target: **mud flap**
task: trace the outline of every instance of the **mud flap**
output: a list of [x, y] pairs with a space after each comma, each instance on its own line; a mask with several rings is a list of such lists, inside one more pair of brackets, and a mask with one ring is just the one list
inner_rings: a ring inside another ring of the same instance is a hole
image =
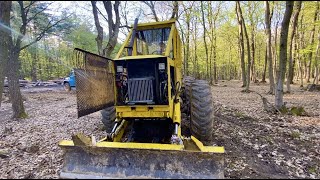
[[185, 178], [209, 179], [224, 178], [224, 163], [223, 154], [208, 152], [200, 152], [180, 150], [165, 150], [143, 149], [114, 148], [96, 147], [90, 147], [68, 146], [70, 147], [65, 147], [64, 162], [60, 177], [63, 178], [89, 179], [98, 178], [149, 178]]
[[76, 48], [74, 51], [77, 64], [77, 68], [74, 69], [76, 82], [77, 107], [78, 111], [78, 118], [103, 109], [110, 106], [114, 105], [114, 97], [115, 99], [114, 90], [114, 75], [112, 71], [113, 60]]

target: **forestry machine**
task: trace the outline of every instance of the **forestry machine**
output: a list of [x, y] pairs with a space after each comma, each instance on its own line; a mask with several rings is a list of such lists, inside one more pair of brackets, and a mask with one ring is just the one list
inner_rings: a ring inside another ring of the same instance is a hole
[[76, 78], [76, 89], [78, 118], [101, 110], [102, 120], [107, 133], [103, 139], [96, 140], [95, 136], [89, 136], [79, 133], [72, 136], [72, 140], [61, 140], [58, 145], [64, 150], [63, 165], [60, 174], [60, 178], [200, 178], [224, 178], [224, 147], [206, 144], [212, 142], [213, 124], [213, 108], [211, 90], [207, 81], [199, 80], [189, 77], [182, 78], [182, 58], [181, 53], [182, 45], [176, 25], [176, 20], [138, 24], [138, 20], [136, 19], [127, 38], [114, 59], [109, 59], [75, 47], [74, 56], [78, 64], [74, 70]]

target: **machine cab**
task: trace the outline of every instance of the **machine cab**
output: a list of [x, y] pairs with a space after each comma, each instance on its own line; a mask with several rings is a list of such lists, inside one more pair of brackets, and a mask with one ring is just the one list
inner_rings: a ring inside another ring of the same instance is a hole
[[116, 105], [169, 105], [170, 101], [174, 97], [176, 88], [176, 83], [181, 81], [181, 75], [176, 73], [178, 70], [180, 74], [181, 67], [180, 44], [181, 44], [179, 35], [175, 26], [175, 20], [168, 21], [149, 23], [134, 25], [128, 37], [118, 53], [114, 62], [115, 75], [116, 79]]
[[[83, 63], [79, 69], [75, 69], [76, 74], [78, 117], [100, 110], [111, 105], [117, 106], [117, 113], [122, 107], [126, 111], [126, 107], [131, 108], [135, 106], [151, 108], [166, 117], [166, 112], [172, 111], [173, 100], [178, 97], [177, 93], [181, 83], [181, 41], [174, 20], [169, 21], [137, 24], [135, 23], [128, 36], [114, 59], [110, 59], [76, 48], [78, 54], [76, 55]], [[153, 116], [159, 117], [158, 114]]]

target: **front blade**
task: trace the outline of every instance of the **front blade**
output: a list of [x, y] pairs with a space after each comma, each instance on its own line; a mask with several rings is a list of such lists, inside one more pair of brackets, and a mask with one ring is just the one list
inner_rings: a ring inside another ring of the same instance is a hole
[[224, 164], [223, 154], [208, 152], [199, 152], [180, 150], [162, 150], [140, 149], [93, 147], [65, 146], [64, 162], [60, 177], [63, 178], [75, 178], [79, 179], [92, 178], [223, 178], [224, 176], [223, 170]]

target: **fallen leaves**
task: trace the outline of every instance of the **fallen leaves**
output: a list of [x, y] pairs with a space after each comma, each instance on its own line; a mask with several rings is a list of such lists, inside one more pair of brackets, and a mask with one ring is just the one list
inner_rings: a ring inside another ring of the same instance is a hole
[[82, 118], [77, 119], [76, 101], [76, 97], [74, 93], [67, 93], [62, 90], [49, 92], [44, 90], [37, 89], [38, 93], [32, 93], [36, 90], [29, 90], [29, 92], [22, 90], [27, 99], [25, 106], [29, 118], [21, 120], [12, 120], [10, 117], [12, 113], [11, 108], [11, 104], [7, 103], [3, 103], [0, 109], [0, 149], [7, 149], [6, 158], [0, 158], [0, 179], [9, 178], [19, 179], [24, 178], [58, 178], [63, 161], [62, 159], [63, 151], [58, 145], [59, 141], [65, 139], [70, 139], [74, 133], [81, 132], [87, 135], [94, 135], [99, 139], [104, 136], [104, 132], [97, 128], [102, 124], [100, 121], [100, 113], [98, 112]]
[[[261, 99], [254, 93], [241, 93], [241, 88], [239, 88], [240, 81], [226, 81], [227, 87], [213, 87], [214, 102], [217, 125], [219, 127], [215, 133], [216, 141], [221, 142], [220, 145], [225, 146], [227, 163], [237, 164], [238, 167], [242, 163], [247, 164], [248, 168], [244, 169], [235, 168], [231, 165], [227, 164], [225, 173], [225, 177], [238, 178], [320, 178], [320, 156], [319, 152], [320, 146], [320, 107], [317, 99], [320, 99], [320, 94], [301, 91], [295, 86], [292, 87], [294, 93], [289, 94], [285, 94], [284, 99], [288, 106], [303, 106], [311, 117], [272, 114], [264, 111]], [[270, 103], [274, 102], [274, 96], [267, 94], [269, 87], [266, 85], [257, 86], [253, 83], [250, 88], [266, 97]], [[249, 169], [256, 169], [253, 174]], [[227, 160], [232, 158], [232, 161]]]

